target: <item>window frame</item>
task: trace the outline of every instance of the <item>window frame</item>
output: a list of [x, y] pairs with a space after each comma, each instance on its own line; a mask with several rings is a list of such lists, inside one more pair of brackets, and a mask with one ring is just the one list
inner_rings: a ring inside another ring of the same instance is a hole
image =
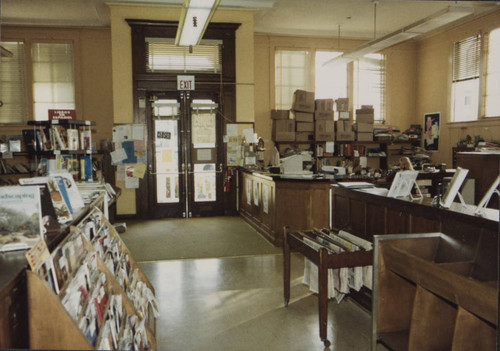
[[20, 41], [24, 42], [24, 46], [25, 82], [26, 110], [26, 120], [9, 123], [4, 123], [0, 122], [0, 125], [12, 126], [19, 125], [23, 125], [28, 121], [35, 120], [34, 111], [33, 82], [33, 64], [31, 50], [33, 43], [44, 43], [67, 44], [69, 43], [73, 45], [73, 69], [74, 81], [75, 109], [77, 119], [83, 119], [82, 100], [82, 85], [80, 53], [80, 44], [78, 32], [61, 33], [57, 31], [47, 30], [41, 30], [36, 32], [26, 31], [19, 32], [13, 28], [6, 27], [2, 29], [2, 41]]
[[[451, 62], [450, 69], [451, 73], [450, 82], [450, 123], [463, 123], [474, 122], [480, 120], [481, 111], [483, 103], [482, 102], [482, 89], [484, 85], [483, 69], [485, 56], [484, 53], [484, 35], [480, 32], [470, 35], [469, 33], [466, 37], [453, 41], [451, 44]], [[477, 61], [478, 70], [477, 77], [467, 78], [469, 77], [461, 78], [455, 78], [456, 57], [457, 55], [455, 50], [458, 43], [466, 41], [475, 37], [478, 37], [478, 43], [479, 55], [477, 55]], [[476, 99], [477, 99], [476, 114], [475, 118], [468, 120], [455, 120], [455, 89], [460, 83], [471, 82], [477, 80], [478, 85]]]
[[[387, 78], [387, 55], [382, 52], [377, 52], [367, 55], [380, 55], [383, 67], [382, 69], [383, 83], [383, 88], [380, 101], [380, 105], [381, 107], [378, 112], [375, 105], [375, 115], [374, 124], [385, 124], [386, 120], [386, 112], [387, 90], [386, 84]], [[352, 81], [353, 89], [352, 93], [353, 107], [353, 122], [356, 122], [356, 117], [355, 110], [360, 109], [363, 104], [360, 100], [359, 95], [358, 89], [359, 85], [359, 70], [360, 60], [366, 57], [356, 60], [351, 63], [352, 67]], [[376, 117], [378, 113], [379, 118]]]
[[272, 70], [270, 70], [272, 73], [271, 82], [272, 86], [270, 90], [271, 90], [272, 94], [272, 103], [273, 109], [277, 109], [277, 84], [276, 77], [277, 73], [276, 66], [276, 57], [278, 51], [303, 51], [308, 53], [309, 57], [309, 67], [306, 68], [307, 73], [309, 78], [304, 89], [307, 91], [311, 91], [315, 85], [314, 76], [315, 65], [314, 67], [315, 55], [315, 50], [310, 48], [300, 47], [275, 47], [273, 52], [272, 61]]
[[[496, 30], [500, 31], [500, 27], [496, 26], [483, 31], [484, 30], [479, 30], [473, 34], [468, 34], [464, 37], [453, 41], [450, 45], [450, 62], [449, 97], [450, 101], [449, 106], [449, 115], [450, 115], [448, 123], [459, 125], [464, 124], [481, 122], [496, 121], [500, 120], [500, 115], [490, 116], [486, 116], [487, 90], [488, 65], [490, 49], [489, 48], [490, 33]], [[466, 121], [454, 121], [454, 94], [453, 90], [454, 50], [455, 43], [478, 35], [480, 36], [479, 74], [478, 91], [478, 106], [476, 118]]]
[[[500, 119], [500, 110], [498, 115], [490, 116], [486, 115], [487, 109], [487, 100], [488, 96], [487, 92], [488, 84], [489, 69], [490, 55], [490, 41], [491, 33], [495, 31], [498, 33], [498, 47], [497, 49], [500, 53], [500, 25], [499, 27], [493, 28], [483, 35], [482, 50], [483, 56], [480, 63], [480, 104], [479, 111], [480, 115], [479, 119], [489, 120], [496, 119], [494, 118]], [[498, 67], [498, 71], [500, 71], [500, 62], [497, 62]], [[500, 100], [500, 93], [498, 97]]]
[[[29, 54], [30, 83], [28, 87], [30, 94], [30, 99], [31, 119], [36, 120], [35, 112], [34, 87], [35, 82], [34, 77], [34, 61], [32, 55], [32, 49], [35, 44], [71, 44], [73, 53], [73, 75], [74, 105], [75, 113], [77, 110], [77, 86], [76, 61], [75, 44], [73, 41], [63, 40], [41, 40], [35, 39], [30, 41]], [[80, 116], [76, 113], [77, 118]], [[51, 81], [52, 85], [55, 82]], [[43, 120], [48, 120], [48, 115], [46, 119]]]

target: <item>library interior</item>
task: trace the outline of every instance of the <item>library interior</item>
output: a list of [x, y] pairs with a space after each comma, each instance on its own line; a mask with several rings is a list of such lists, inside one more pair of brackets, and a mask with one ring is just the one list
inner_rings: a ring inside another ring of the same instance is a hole
[[360, 0], [77, 0], [2, 0], [0, 10], [0, 349], [129, 350], [392, 350], [498, 350], [500, 224], [500, 1]]

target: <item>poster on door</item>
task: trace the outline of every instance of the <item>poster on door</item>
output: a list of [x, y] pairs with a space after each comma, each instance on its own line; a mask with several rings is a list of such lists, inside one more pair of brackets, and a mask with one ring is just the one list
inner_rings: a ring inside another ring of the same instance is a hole
[[194, 164], [194, 202], [205, 202], [216, 201], [216, 179], [215, 164]]
[[215, 147], [216, 139], [215, 114], [210, 112], [206, 112], [202, 113], [196, 112], [198, 113], [192, 115], [192, 142], [194, 148], [211, 148]]

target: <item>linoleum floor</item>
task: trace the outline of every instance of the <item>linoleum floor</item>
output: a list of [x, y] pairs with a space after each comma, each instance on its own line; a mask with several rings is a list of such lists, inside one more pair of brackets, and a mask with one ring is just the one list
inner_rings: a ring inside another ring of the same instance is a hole
[[328, 350], [351, 351], [370, 350], [371, 315], [347, 297], [339, 304], [330, 300], [328, 314], [328, 338], [332, 343], [329, 348], [325, 348], [319, 337], [317, 295], [311, 293], [302, 283], [304, 260], [300, 254], [292, 254], [291, 285], [291, 299], [287, 308], [283, 304], [282, 255], [277, 253], [250, 256], [215, 258], [169, 260], [140, 262], [141, 267], [155, 288], [161, 314], [156, 323], [157, 350], [303, 350]]

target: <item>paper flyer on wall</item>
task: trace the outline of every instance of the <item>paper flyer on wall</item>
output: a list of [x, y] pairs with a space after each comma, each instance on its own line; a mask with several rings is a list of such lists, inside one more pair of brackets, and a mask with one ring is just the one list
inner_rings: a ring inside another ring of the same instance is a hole
[[0, 188], [0, 251], [6, 251], [26, 249], [33, 247], [41, 237], [42, 233], [41, 208], [40, 191], [38, 186], [6, 186]]

